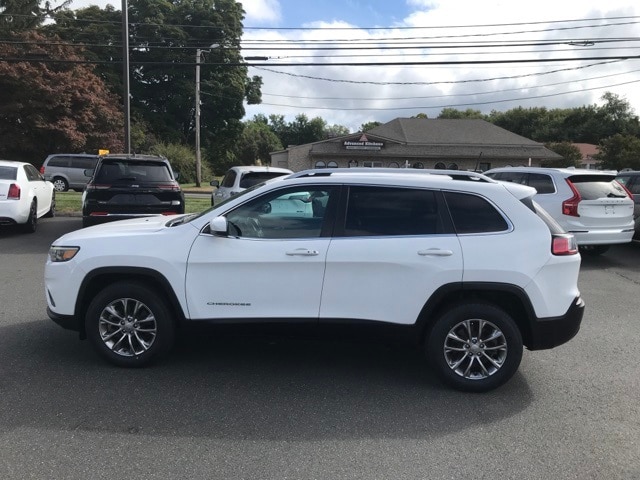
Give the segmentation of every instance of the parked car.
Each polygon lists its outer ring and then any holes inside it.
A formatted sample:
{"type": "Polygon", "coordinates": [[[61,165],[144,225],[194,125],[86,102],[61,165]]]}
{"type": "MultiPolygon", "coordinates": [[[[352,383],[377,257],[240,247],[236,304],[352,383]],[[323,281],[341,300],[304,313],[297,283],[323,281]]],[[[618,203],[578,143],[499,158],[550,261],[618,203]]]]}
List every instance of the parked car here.
{"type": "Polygon", "coordinates": [[[37,228],[37,222],[40,217],[53,217],[55,213],[55,193],[53,184],[45,180],[34,166],[28,163],[5,160],[0,160],[0,225],[19,225],[23,231],[31,233],[35,232],[37,228]]]}
{"type": "Polygon", "coordinates": [[[216,188],[212,193],[211,204],[216,205],[226,200],[248,188],[268,180],[293,173],[291,170],[281,168],[265,166],[236,166],[229,169],[224,176],[221,182],[214,180],[209,183],[216,188]]]}
{"type": "Polygon", "coordinates": [[[575,235],[578,245],[583,253],[598,255],[606,252],[612,244],[630,243],[634,233],[634,225],[633,214],[634,204],[630,194],[616,179],[615,172],[568,168],[508,167],[491,169],[485,173],[489,178],[531,186],[537,190],[536,201],[543,206],[566,231],[575,235]]]}
{"type": "Polygon", "coordinates": [[[405,333],[421,345],[438,375],[447,383],[462,390],[485,391],[503,384],[515,373],[521,361],[523,345],[532,350],[551,348],[570,340],[579,330],[584,308],[577,284],[581,259],[573,235],[566,233],[533,199],[536,190],[520,185],[497,182],[476,173],[387,169],[328,169],[300,172],[243,192],[224,203],[197,214],[123,221],[68,233],[52,243],[44,272],[49,316],[63,327],[82,332],[105,359],[121,367],[145,365],[170,351],[179,322],[269,322],[339,326],[383,326],[405,333]]]}
{"type": "Polygon", "coordinates": [[[94,169],[100,156],[89,154],[52,154],[46,158],[40,170],[45,179],[53,183],[56,191],[65,192],[70,189],[82,192],[89,179],[84,173],[86,169],[94,169]]]}
{"type": "Polygon", "coordinates": [[[640,240],[640,171],[627,170],[627,171],[620,171],[616,177],[617,181],[623,185],[630,193],[633,197],[635,206],[634,211],[635,230],[634,239],[640,240]]]}
{"type": "Polygon", "coordinates": [[[85,171],[91,177],[82,196],[83,227],[111,221],[154,215],[174,215],[184,213],[184,195],[180,186],[176,180],[169,161],[163,157],[143,155],[110,154],[100,157],[95,170],[85,171]]]}

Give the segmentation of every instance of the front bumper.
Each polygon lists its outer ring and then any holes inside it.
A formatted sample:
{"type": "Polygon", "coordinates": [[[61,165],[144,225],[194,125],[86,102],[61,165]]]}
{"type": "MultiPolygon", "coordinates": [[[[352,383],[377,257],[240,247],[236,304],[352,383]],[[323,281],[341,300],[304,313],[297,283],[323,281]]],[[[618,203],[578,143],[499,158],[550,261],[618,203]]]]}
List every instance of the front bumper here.
{"type": "Polygon", "coordinates": [[[584,313],[585,304],[581,297],[578,295],[564,315],[557,317],[537,319],[532,325],[531,340],[527,346],[528,350],[536,350],[549,349],[567,342],[573,338],[578,333],[584,313]]]}
{"type": "Polygon", "coordinates": [[[51,320],[52,320],[57,324],[65,329],[81,332],[82,330],[82,326],[80,320],[76,316],[72,315],[64,315],[58,314],[54,312],[47,306],[47,314],[51,320]]]}

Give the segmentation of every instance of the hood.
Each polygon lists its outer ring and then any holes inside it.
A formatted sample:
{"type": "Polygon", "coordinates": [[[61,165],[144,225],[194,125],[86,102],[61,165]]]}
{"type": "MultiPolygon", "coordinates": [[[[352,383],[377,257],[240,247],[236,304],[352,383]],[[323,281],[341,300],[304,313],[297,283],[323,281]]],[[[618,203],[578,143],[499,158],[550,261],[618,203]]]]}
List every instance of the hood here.
{"type": "Polygon", "coordinates": [[[80,229],[69,233],[61,237],[54,242],[54,245],[70,244],[69,242],[99,237],[102,238],[108,237],[127,236],[140,234],[142,235],[151,233],[165,229],[168,222],[173,219],[183,215],[175,216],[157,216],[142,217],[133,219],[115,221],[80,229]]]}

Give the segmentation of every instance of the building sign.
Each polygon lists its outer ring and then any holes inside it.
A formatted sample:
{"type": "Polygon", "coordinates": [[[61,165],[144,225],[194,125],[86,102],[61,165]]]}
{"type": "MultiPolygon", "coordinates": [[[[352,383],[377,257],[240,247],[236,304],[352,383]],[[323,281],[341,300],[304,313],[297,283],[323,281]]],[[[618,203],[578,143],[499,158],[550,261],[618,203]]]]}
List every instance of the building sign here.
{"type": "Polygon", "coordinates": [[[364,133],[358,140],[348,140],[344,141],[343,146],[348,150],[379,150],[385,146],[383,142],[370,141],[364,133]]]}

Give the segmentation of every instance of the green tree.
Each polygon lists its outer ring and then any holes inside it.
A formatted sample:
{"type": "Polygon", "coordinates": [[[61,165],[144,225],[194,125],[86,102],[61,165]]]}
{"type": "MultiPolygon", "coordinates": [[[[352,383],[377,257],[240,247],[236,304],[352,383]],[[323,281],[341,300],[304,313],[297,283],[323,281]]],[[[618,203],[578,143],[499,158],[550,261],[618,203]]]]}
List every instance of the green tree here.
{"type": "Polygon", "coordinates": [[[360,128],[360,132],[366,132],[378,126],[382,125],[382,122],[376,121],[370,121],[372,122],[367,122],[362,124],[360,128]]]}
{"type": "Polygon", "coordinates": [[[452,108],[444,108],[438,116],[437,118],[446,119],[485,119],[485,115],[478,110],[468,109],[463,111],[452,108]]]}
{"type": "Polygon", "coordinates": [[[91,66],[82,64],[75,48],[50,42],[48,38],[34,32],[12,36],[13,43],[0,43],[0,57],[27,58],[49,57],[61,60],[61,62],[32,61],[14,62],[0,62],[0,137],[0,156],[39,163],[48,154],[58,152],[95,152],[99,149],[122,150],[123,117],[116,98],[108,92],[103,83],[94,73],[91,66]]]}
{"type": "Polygon", "coordinates": [[[18,33],[32,30],[41,25],[47,16],[65,7],[70,4],[72,0],[64,0],[56,8],[51,1],[45,2],[43,7],[41,0],[0,0],[0,28],[0,32],[5,33],[9,32],[18,33]]]}
{"type": "Polygon", "coordinates": [[[582,155],[579,149],[574,145],[569,142],[555,142],[546,144],[545,147],[560,155],[564,158],[560,160],[553,160],[541,163],[543,167],[575,167],[579,166],[582,159],[582,155]]]}
{"type": "MultiPolygon", "coordinates": [[[[242,119],[245,113],[243,102],[256,103],[261,101],[261,77],[247,77],[247,68],[241,56],[240,42],[244,14],[241,3],[231,0],[129,0],[129,33],[131,76],[130,81],[132,118],[140,118],[153,136],[170,143],[192,144],[195,136],[195,75],[197,51],[201,50],[200,62],[201,110],[201,143],[207,158],[212,164],[225,161],[242,131],[242,119]]],[[[89,44],[89,58],[109,62],[100,69],[101,76],[108,82],[114,92],[122,92],[121,43],[120,13],[108,6],[104,10],[94,7],[71,12],[61,12],[55,16],[56,24],[46,28],[71,41],[89,44]]]]}
{"type": "Polygon", "coordinates": [[[276,151],[282,149],[282,145],[278,137],[269,127],[269,126],[259,119],[245,122],[243,133],[238,140],[235,150],[235,157],[238,162],[244,165],[253,165],[258,164],[269,165],[271,161],[270,152],[276,151]]]}
{"type": "Polygon", "coordinates": [[[617,134],[602,141],[599,145],[599,152],[595,157],[601,161],[602,168],[620,170],[626,168],[630,168],[634,170],[640,170],[640,140],[637,136],[617,134]]]}

